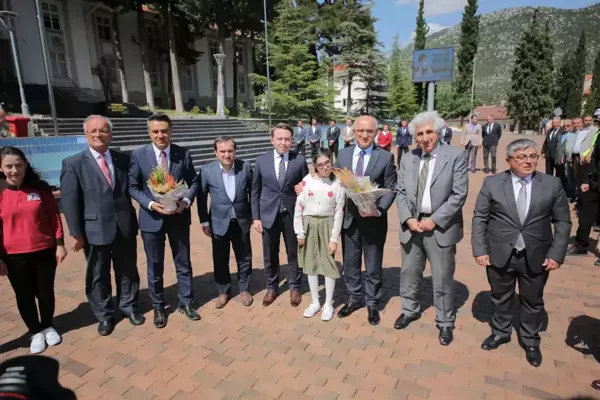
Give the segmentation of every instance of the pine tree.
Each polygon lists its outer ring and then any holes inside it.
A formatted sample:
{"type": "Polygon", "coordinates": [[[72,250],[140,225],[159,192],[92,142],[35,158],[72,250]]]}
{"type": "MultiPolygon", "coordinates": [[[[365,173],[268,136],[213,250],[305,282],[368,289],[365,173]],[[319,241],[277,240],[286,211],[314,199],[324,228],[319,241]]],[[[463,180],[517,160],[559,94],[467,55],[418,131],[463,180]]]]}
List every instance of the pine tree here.
{"type": "Polygon", "coordinates": [[[387,91],[386,78],[386,60],[380,48],[376,47],[371,51],[371,55],[365,60],[360,71],[357,76],[364,85],[357,90],[362,94],[356,104],[360,109],[360,114],[374,116],[382,119],[387,117],[387,98],[384,93],[387,91]]]}
{"type": "Polygon", "coordinates": [[[512,74],[511,88],[508,99],[508,113],[519,125],[520,129],[536,129],[539,125],[540,120],[551,113],[553,105],[553,88],[551,83],[553,78],[553,68],[552,57],[553,51],[549,35],[549,29],[548,24],[543,32],[540,28],[538,22],[538,10],[535,9],[530,26],[523,34],[515,52],[516,61],[512,74]]]}
{"type": "Polygon", "coordinates": [[[586,47],[586,36],[585,29],[582,29],[581,33],[572,63],[569,68],[569,73],[571,85],[567,86],[566,102],[563,110],[567,117],[573,117],[580,116],[582,111],[583,89],[585,77],[586,47]]]}
{"type": "Polygon", "coordinates": [[[476,15],[478,8],[478,0],[468,0],[463,12],[461,26],[461,33],[457,55],[457,76],[453,83],[454,97],[454,103],[453,110],[456,115],[462,117],[468,115],[471,111],[470,101],[473,79],[473,72],[475,57],[477,53],[479,38],[479,22],[480,18],[476,15]]]}
{"type": "Polygon", "coordinates": [[[586,101],[585,114],[590,115],[594,113],[596,109],[600,109],[600,51],[596,57],[591,85],[590,93],[589,93],[586,101]]]}
{"type": "MultiPolygon", "coordinates": [[[[429,27],[424,17],[424,0],[420,0],[416,22],[415,38],[414,43],[414,50],[420,50],[425,49],[426,45],[426,41],[427,35],[429,31],[429,27]]],[[[426,91],[424,83],[414,83],[414,89],[416,97],[416,103],[419,109],[423,109],[425,101],[425,95],[426,91]]]]}
{"type": "Polygon", "coordinates": [[[559,64],[555,84],[555,91],[554,95],[555,99],[555,106],[559,108],[563,111],[563,117],[565,114],[565,107],[567,102],[567,98],[569,94],[569,88],[574,84],[571,80],[572,77],[571,70],[573,62],[573,54],[569,52],[565,52],[559,64]]]}
{"type": "MultiPolygon", "coordinates": [[[[295,4],[294,0],[282,0],[276,10],[277,15],[269,32],[269,60],[273,72],[271,76],[271,107],[274,114],[288,118],[328,118],[333,96],[326,83],[321,70],[314,55],[310,51],[310,43],[314,43],[302,17],[302,11],[295,4]]],[[[267,85],[266,76],[251,74],[254,84],[263,87],[267,85]]],[[[258,97],[260,104],[266,104],[267,96],[266,91],[258,97]]]]}
{"type": "Polygon", "coordinates": [[[388,76],[388,93],[387,108],[390,117],[397,118],[410,118],[417,110],[414,86],[411,82],[410,75],[410,71],[407,66],[402,64],[401,55],[401,51],[397,33],[394,37],[391,56],[389,61],[388,76]]]}

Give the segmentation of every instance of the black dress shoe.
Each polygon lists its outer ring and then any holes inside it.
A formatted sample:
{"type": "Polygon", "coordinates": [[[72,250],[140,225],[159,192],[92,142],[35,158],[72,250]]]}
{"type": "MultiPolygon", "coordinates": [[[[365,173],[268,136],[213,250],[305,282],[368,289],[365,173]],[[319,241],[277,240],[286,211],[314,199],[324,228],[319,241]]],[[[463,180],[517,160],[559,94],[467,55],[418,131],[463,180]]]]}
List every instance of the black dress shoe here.
{"type": "Polygon", "coordinates": [[[178,309],[179,312],[185,315],[189,319],[193,321],[196,321],[201,319],[200,315],[198,313],[189,302],[188,304],[184,306],[180,306],[178,309]]]}
{"type": "Polygon", "coordinates": [[[529,346],[525,347],[527,361],[533,366],[535,367],[539,367],[541,365],[542,361],[542,355],[539,346],[529,346]]]}
{"type": "Polygon", "coordinates": [[[497,349],[500,345],[511,342],[511,338],[509,337],[504,338],[496,336],[497,335],[492,334],[482,342],[481,348],[484,350],[492,350],[497,349]]]}
{"type": "Polygon", "coordinates": [[[100,336],[106,336],[110,335],[113,331],[115,327],[114,319],[110,318],[108,319],[100,322],[98,326],[98,332],[100,336]]]}
{"type": "Polygon", "coordinates": [[[571,245],[567,251],[567,256],[580,256],[587,255],[587,249],[577,245],[571,245]]]}
{"type": "Polygon", "coordinates": [[[368,306],[368,323],[374,326],[378,325],[380,321],[380,315],[377,306],[368,306]]]}
{"type": "Polygon", "coordinates": [[[339,318],[344,318],[349,316],[354,312],[358,310],[363,307],[359,304],[355,303],[350,303],[345,305],[339,310],[338,314],[337,314],[339,318]]]}
{"type": "Polygon", "coordinates": [[[453,340],[453,327],[444,327],[440,328],[439,340],[440,344],[444,346],[448,346],[453,340]]]}
{"type": "Polygon", "coordinates": [[[133,311],[132,313],[126,314],[125,315],[132,325],[137,326],[144,324],[145,320],[145,318],[142,314],[137,311],[133,311]]]}
{"type": "Polygon", "coordinates": [[[409,316],[405,314],[401,314],[397,319],[395,322],[394,327],[395,329],[400,330],[404,329],[409,326],[410,323],[419,319],[420,318],[420,314],[412,316],[409,316]]]}
{"type": "Polygon", "coordinates": [[[167,316],[163,307],[156,307],[154,310],[154,323],[155,327],[160,329],[161,328],[165,327],[167,324],[167,316]]]}

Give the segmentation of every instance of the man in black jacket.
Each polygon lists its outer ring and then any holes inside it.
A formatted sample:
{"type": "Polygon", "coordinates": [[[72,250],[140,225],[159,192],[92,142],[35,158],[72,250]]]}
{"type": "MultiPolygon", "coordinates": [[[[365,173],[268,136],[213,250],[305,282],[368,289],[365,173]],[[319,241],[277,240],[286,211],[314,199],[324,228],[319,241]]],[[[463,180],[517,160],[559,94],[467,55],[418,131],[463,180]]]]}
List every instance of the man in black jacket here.
{"type": "Polygon", "coordinates": [[[494,122],[494,118],[490,115],[486,118],[488,123],[482,128],[483,146],[484,173],[489,173],[496,174],[496,160],[497,146],[502,132],[502,128],[500,124],[494,122]],[[491,171],[488,162],[488,161],[491,155],[491,171]]]}
{"type": "Polygon", "coordinates": [[[557,150],[558,145],[563,133],[563,129],[561,126],[561,121],[560,117],[555,117],[552,121],[552,125],[551,129],[547,133],[542,147],[541,154],[545,159],[546,169],[546,173],[550,175],[554,175],[555,171],[556,162],[557,150]]]}

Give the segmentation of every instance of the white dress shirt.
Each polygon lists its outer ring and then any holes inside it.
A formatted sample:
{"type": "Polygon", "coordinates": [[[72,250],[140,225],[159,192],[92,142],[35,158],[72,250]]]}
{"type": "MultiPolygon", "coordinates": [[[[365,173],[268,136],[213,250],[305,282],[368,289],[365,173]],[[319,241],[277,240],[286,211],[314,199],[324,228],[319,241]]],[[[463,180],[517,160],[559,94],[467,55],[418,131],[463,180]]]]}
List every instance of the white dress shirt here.
{"type": "MultiPolygon", "coordinates": [[[[423,194],[421,206],[421,213],[427,214],[431,214],[433,213],[431,201],[431,184],[434,170],[439,148],[438,144],[430,154],[430,157],[428,167],[428,172],[426,180],[425,187],[423,194]]],[[[425,163],[424,155],[427,154],[423,152],[420,162],[419,171],[419,175],[425,163]]]]}
{"type": "MultiPolygon", "coordinates": [[[[161,152],[165,151],[165,157],[167,161],[167,168],[170,168],[171,163],[170,160],[170,144],[163,150],[158,149],[153,143],[152,146],[156,157],[157,163],[157,165],[161,166],[161,152]]],[[[182,200],[186,203],[188,207],[190,206],[191,202],[190,200],[186,198],[182,198],[182,200]]],[[[149,210],[152,211],[152,205],[156,202],[152,201],[151,200],[148,206],[149,210]]]]}
{"type": "Polygon", "coordinates": [[[372,145],[366,149],[361,149],[357,144],[354,149],[353,157],[352,162],[352,171],[355,175],[356,173],[356,169],[360,153],[362,150],[366,151],[363,157],[364,164],[363,162],[363,176],[368,166],[368,165],[372,151],[373,151],[374,145],[372,145]]]}
{"type": "Polygon", "coordinates": [[[574,145],[573,150],[573,154],[580,154],[581,150],[581,146],[586,137],[588,133],[588,129],[581,129],[577,134],[574,145]]]}
{"type": "MultiPolygon", "coordinates": [[[[105,154],[106,156],[106,160],[110,173],[111,180],[114,187],[115,181],[115,170],[114,165],[110,151],[111,150],[107,150],[105,154]]],[[[102,168],[102,154],[98,153],[97,151],[90,147],[89,149],[92,155],[96,161],[100,169],[102,168]]]]}
{"type": "Polygon", "coordinates": [[[522,186],[521,185],[520,180],[525,178],[526,182],[527,204],[526,202],[527,213],[529,210],[531,201],[532,181],[532,174],[524,178],[521,178],[511,173],[511,177],[514,191],[515,203],[518,204],[518,196],[522,186]]]}
{"type": "Polygon", "coordinates": [[[487,134],[491,134],[493,129],[494,123],[490,123],[492,124],[488,124],[487,134]]]}
{"type": "Polygon", "coordinates": [[[285,171],[287,172],[289,160],[289,152],[285,153],[281,156],[276,150],[272,150],[274,151],[274,161],[275,171],[277,179],[279,179],[279,166],[281,161],[281,157],[283,157],[285,167],[285,171]]]}

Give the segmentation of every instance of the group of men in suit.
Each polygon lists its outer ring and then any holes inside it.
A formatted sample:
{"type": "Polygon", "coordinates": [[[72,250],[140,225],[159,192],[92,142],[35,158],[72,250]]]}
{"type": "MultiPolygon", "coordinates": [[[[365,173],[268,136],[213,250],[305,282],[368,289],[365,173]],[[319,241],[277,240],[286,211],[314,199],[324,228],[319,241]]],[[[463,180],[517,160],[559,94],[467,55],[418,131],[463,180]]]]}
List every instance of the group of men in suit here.
{"type": "Polygon", "coordinates": [[[472,115],[469,123],[464,126],[464,134],[462,140],[462,144],[467,156],[467,164],[468,170],[472,173],[476,173],[476,161],[479,148],[483,148],[484,169],[484,173],[489,173],[496,174],[496,166],[497,148],[502,132],[502,126],[494,121],[493,115],[487,116],[487,124],[482,126],[478,124],[478,115],[472,115]]]}
{"type": "MultiPolygon", "coordinates": [[[[294,130],[293,141],[295,151],[304,156],[305,152],[306,140],[310,142],[311,153],[315,151],[319,146],[321,141],[321,128],[316,119],[312,119],[310,128],[305,128],[302,120],[297,121],[297,125],[294,130]]],[[[345,121],[345,125],[341,130],[337,125],[336,120],[331,120],[326,132],[327,147],[333,152],[335,157],[337,157],[341,141],[346,148],[354,143],[354,138],[352,128],[353,121],[349,119],[345,121]]]]}

